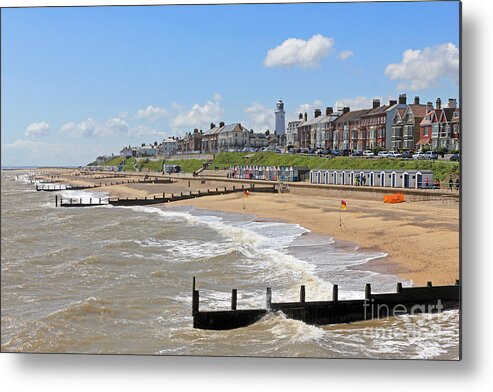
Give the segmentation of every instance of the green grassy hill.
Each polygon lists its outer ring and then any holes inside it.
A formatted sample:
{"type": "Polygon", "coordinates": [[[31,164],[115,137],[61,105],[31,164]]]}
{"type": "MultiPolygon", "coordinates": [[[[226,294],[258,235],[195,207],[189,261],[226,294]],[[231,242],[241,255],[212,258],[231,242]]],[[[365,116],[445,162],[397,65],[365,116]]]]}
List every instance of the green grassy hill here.
{"type": "MultiPolygon", "coordinates": [[[[432,170],[434,177],[442,181],[446,179],[451,175],[455,177],[459,174],[459,163],[446,161],[410,160],[404,160],[384,158],[380,159],[372,159],[352,157],[339,157],[333,158],[287,154],[278,154],[271,152],[262,152],[253,154],[233,152],[217,153],[209,167],[213,169],[216,165],[220,170],[233,165],[280,166],[303,166],[312,169],[353,169],[374,170],[385,169],[408,170],[432,170]]],[[[162,160],[150,160],[146,158],[137,161],[133,158],[126,158],[124,167],[124,171],[134,171],[134,166],[136,162],[139,171],[146,169],[158,172],[162,170],[162,160]]],[[[167,163],[179,165],[184,173],[191,173],[202,167],[206,160],[196,159],[183,159],[179,160],[167,161],[167,163]]],[[[117,162],[118,157],[111,160],[117,162]]]]}
{"type": "Polygon", "coordinates": [[[380,159],[372,159],[352,157],[338,157],[334,158],[307,156],[291,154],[278,154],[271,152],[257,153],[250,157],[246,158],[244,157],[251,154],[239,153],[221,153],[217,154],[211,166],[216,166],[223,168],[233,165],[281,166],[303,166],[312,169],[361,169],[374,170],[385,169],[408,170],[432,170],[435,178],[442,180],[446,179],[450,175],[455,176],[459,174],[459,162],[418,160],[405,160],[384,158],[380,159]]]}

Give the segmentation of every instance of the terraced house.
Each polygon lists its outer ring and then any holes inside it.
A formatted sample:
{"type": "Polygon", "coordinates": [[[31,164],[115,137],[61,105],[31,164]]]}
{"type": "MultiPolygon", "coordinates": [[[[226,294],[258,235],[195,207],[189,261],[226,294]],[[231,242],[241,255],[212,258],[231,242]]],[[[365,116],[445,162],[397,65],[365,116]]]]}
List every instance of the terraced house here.
{"type": "Polygon", "coordinates": [[[353,149],[351,150],[366,149],[366,134],[360,136],[359,132],[361,128],[361,118],[372,110],[370,109],[366,109],[351,111],[349,107],[343,107],[343,113],[335,122],[335,129],[333,133],[333,149],[346,150],[353,149]],[[354,138],[355,133],[359,136],[356,140],[356,146],[354,143],[355,139],[354,138]]]}
{"type": "Polygon", "coordinates": [[[444,148],[448,150],[457,149],[459,148],[453,148],[459,144],[458,134],[459,120],[459,113],[456,106],[456,99],[449,99],[447,107],[442,108],[441,103],[441,99],[437,97],[436,106],[436,114],[433,118],[431,140],[431,145],[432,149],[444,148]],[[456,114],[456,118],[454,122],[456,125],[457,134],[453,134],[453,121],[454,113],[456,114]]]}
{"type": "Polygon", "coordinates": [[[406,106],[404,112],[397,110],[394,116],[392,131],[392,150],[414,150],[420,137],[420,125],[427,112],[433,107],[430,101],[425,105],[420,104],[419,96],[414,98],[414,103],[406,106]]]}
{"type": "Polygon", "coordinates": [[[397,104],[397,101],[390,101],[388,105],[380,105],[380,99],[373,99],[372,109],[367,113],[361,116],[361,125],[359,131],[352,131],[351,142],[352,149],[359,150],[374,149],[372,148],[379,147],[385,150],[386,146],[386,135],[387,113],[388,109],[397,104]]]}

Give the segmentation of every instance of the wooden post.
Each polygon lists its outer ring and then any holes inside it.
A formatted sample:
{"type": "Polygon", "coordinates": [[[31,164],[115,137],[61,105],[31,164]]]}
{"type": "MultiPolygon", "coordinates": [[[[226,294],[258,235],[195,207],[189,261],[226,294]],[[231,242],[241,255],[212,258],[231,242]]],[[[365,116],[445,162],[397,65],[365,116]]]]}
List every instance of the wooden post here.
{"type": "Polygon", "coordinates": [[[371,296],[371,284],[367,283],[365,287],[365,298],[366,300],[370,300],[371,296]]]}
{"type": "Polygon", "coordinates": [[[227,188],[225,186],[224,188],[224,192],[226,192],[227,188]]]}
{"type": "Polygon", "coordinates": [[[72,198],[70,198],[70,204],[72,204],[72,198]]]}
{"type": "Polygon", "coordinates": [[[201,193],[200,189],[199,191],[198,189],[198,195],[202,194],[201,193]]]}
{"type": "Polygon", "coordinates": [[[102,201],[100,197],[99,200],[99,204],[102,204],[102,201]]]}
{"type": "Polygon", "coordinates": [[[216,188],[216,194],[218,192],[218,188],[216,188]]]}
{"type": "Polygon", "coordinates": [[[190,189],[190,179],[188,182],[188,186],[190,189]]]}
{"type": "Polygon", "coordinates": [[[427,287],[432,287],[432,282],[430,281],[427,282],[427,287]]]}
{"type": "Polygon", "coordinates": [[[233,184],[233,190],[235,190],[235,186],[233,184]]]}
{"type": "Polygon", "coordinates": [[[90,198],[90,203],[88,204],[92,205],[92,198],[90,198]]]}
{"type": "Polygon", "coordinates": [[[301,285],[300,290],[300,302],[305,302],[305,285],[301,285]]]}
{"type": "Polygon", "coordinates": [[[231,309],[232,310],[237,310],[237,289],[232,289],[231,309]]]}
{"type": "Polygon", "coordinates": [[[195,290],[193,292],[192,311],[192,315],[194,316],[199,310],[199,291],[195,290]]]}
{"type": "Polygon", "coordinates": [[[58,205],[58,195],[55,195],[55,207],[59,206],[58,205]]]}
{"type": "Polygon", "coordinates": [[[460,285],[460,281],[458,278],[455,283],[455,285],[460,285]]]}
{"type": "Polygon", "coordinates": [[[163,192],[163,200],[165,197],[165,192],[163,192]]]}
{"type": "Polygon", "coordinates": [[[335,302],[339,301],[338,300],[338,285],[336,284],[334,284],[333,287],[332,300],[335,302]]]}
{"type": "Polygon", "coordinates": [[[399,282],[398,281],[396,289],[397,293],[400,293],[398,294],[402,293],[402,284],[403,283],[399,282]]]}
{"type": "Polygon", "coordinates": [[[266,292],[266,306],[267,310],[271,311],[272,297],[272,292],[271,287],[267,287],[266,292]]]}
{"type": "Polygon", "coordinates": [[[180,192],[180,197],[183,197],[183,192],[180,192]]]}

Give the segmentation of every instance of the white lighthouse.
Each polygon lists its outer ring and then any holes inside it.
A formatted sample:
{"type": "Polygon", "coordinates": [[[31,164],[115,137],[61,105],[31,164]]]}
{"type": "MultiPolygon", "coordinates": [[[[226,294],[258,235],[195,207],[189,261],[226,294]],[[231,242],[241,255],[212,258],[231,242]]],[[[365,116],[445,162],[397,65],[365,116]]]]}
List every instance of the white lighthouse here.
{"type": "Polygon", "coordinates": [[[280,98],[277,102],[276,106],[275,115],[275,132],[279,135],[284,135],[285,133],[285,117],[284,104],[283,102],[280,98]]]}

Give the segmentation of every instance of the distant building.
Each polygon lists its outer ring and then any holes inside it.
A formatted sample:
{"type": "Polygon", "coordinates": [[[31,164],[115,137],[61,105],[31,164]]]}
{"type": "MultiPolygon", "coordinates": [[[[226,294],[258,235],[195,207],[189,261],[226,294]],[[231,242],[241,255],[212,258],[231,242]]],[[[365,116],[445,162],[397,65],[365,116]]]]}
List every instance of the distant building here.
{"type": "Polygon", "coordinates": [[[303,116],[300,112],[299,116],[299,120],[293,121],[288,122],[287,130],[286,135],[286,146],[289,147],[294,147],[299,148],[298,134],[297,130],[299,125],[301,124],[303,117],[303,116]]]}
{"type": "Polygon", "coordinates": [[[366,135],[360,135],[359,133],[361,126],[361,118],[372,110],[370,109],[364,109],[353,111],[348,107],[343,108],[343,113],[335,122],[335,129],[333,133],[333,145],[332,149],[345,150],[350,150],[356,146],[351,146],[351,141],[356,139],[354,137],[355,131],[358,135],[356,149],[362,149],[364,144],[366,147],[366,135]]]}
{"type": "Polygon", "coordinates": [[[399,109],[394,115],[392,131],[392,150],[414,150],[420,138],[420,124],[425,117],[427,112],[433,108],[430,103],[424,105],[419,103],[419,97],[414,97],[414,104],[408,104],[403,112],[399,109]]]}
{"type": "Polygon", "coordinates": [[[176,152],[177,148],[177,143],[175,139],[173,138],[168,138],[162,142],[159,151],[159,153],[165,156],[169,156],[174,154],[176,152]]]}

